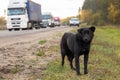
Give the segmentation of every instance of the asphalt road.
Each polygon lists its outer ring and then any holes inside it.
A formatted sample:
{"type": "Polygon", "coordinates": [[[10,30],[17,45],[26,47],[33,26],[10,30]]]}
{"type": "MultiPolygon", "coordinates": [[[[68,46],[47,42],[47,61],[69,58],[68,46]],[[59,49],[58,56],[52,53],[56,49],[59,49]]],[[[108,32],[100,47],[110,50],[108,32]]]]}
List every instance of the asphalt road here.
{"type": "Polygon", "coordinates": [[[24,35],[38,33],[48,31],[54,30],[57,29],[65,28],[65,26],[59,26],[61,27],[48,28],[50,27],[46,28],[37,29],[29,30],[17,30],[13,31],[15,30],[10,31],[6,30],[2,31],[0,31],[0,38],[5,37],[11,37],[24,35]]]}

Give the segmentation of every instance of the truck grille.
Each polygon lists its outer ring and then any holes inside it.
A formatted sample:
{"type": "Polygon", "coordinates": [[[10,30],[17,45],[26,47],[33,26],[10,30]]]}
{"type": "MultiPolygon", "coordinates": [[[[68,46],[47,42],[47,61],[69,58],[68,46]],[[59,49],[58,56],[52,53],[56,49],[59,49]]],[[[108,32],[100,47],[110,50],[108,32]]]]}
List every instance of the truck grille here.
{"type": "Polygon", "coordinates": [[[42,21],[43,24],[47,24],[48,26],[49,22],[47,21],[42,21]]]}
{"type": "Polygon", "coordinates": [[[20,24],[20,22],[12,22],[12,24],[20,24]]]}
{"type": "Polygon", "coordinates": [[[20,25],[13,25],[13,27],[20,27],[20,25]]]}
{"type": "Polygon", "coordinates": [[[21,22],[13,22],[11,23],[12,27],[20,27],[21,22]]]}
{"type": "Polygon", "coordinates": [[[11,18],[11,20],[21,20],[21,18],[11,18]]]}

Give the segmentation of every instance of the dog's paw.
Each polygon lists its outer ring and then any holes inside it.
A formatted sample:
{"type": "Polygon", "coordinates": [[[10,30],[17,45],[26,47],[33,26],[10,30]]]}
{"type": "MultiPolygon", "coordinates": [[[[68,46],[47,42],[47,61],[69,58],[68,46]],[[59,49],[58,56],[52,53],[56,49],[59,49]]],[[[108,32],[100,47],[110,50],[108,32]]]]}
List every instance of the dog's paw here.
{"type": "Polygon", "coordinates": [[[87,70],[86,72],[85,70],[84,74],[88,74],[87,70]]]}
{"type": "Polygon", "coordinates": [[[76,70],[76,68],[71,68],[72,70],[76,70]]]}
{"type": "Polygon", "coordinates": [[[77,75],[83,75],[79,72],[77,72],[77,75]]]}
{"type": "Polygon", "coordinates": [[[81,73],[77,73],[78,76],[83,75],[81,73]]]}

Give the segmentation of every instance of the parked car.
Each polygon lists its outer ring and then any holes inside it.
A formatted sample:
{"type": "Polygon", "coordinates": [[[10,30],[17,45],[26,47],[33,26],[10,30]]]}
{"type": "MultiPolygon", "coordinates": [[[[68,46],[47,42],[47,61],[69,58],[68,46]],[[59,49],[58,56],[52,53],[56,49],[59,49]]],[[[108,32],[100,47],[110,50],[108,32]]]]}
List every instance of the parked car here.
{"type": "Polygon", "coordinates": [[[71,18],[69,21],[69,25],[72,26],[79,26],[80,22],[78,18],[71,18]]]}

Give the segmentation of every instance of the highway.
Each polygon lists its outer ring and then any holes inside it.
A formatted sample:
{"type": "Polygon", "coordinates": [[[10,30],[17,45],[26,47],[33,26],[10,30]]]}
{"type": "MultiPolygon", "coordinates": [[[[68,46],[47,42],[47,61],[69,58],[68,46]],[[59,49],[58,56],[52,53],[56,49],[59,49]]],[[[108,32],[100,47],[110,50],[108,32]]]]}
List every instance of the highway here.
{"type": "Polygon", "coordinates": [[[28,30],[14,30],[10,31],[6,30],[0,31],[0,38],[5,37],[9,37],[20,36],[30,34],[39,33],[49,31],[58,29],[65,28],[65,26],[59,26],[61,27],[48,28],[50,27],[38,29],[28,30]]]}

